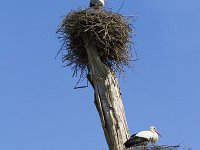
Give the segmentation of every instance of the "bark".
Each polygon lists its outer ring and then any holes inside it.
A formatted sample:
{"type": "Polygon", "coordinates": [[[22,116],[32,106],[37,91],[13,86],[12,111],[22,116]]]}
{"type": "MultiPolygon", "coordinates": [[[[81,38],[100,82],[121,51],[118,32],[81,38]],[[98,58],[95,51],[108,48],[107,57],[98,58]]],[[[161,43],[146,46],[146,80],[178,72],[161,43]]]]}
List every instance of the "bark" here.
{"type": "Polygon", "coordinates": [[[109,150],[121,150],[125,149],[123,144],[130,136],[125,116],[124,109],[122,101],[121,94],[117,79],[114,73],[106,66],[101,61],[97,53],[95,45],[95,42],[90,38],[85,37],[84,41],[85,43],[87,53],[89,62],[89,73],[88,78],[90,82],[93,87],[95,96],[95,104],[100,116],[102,125],[108,146],[109,146],[109,150]]]}

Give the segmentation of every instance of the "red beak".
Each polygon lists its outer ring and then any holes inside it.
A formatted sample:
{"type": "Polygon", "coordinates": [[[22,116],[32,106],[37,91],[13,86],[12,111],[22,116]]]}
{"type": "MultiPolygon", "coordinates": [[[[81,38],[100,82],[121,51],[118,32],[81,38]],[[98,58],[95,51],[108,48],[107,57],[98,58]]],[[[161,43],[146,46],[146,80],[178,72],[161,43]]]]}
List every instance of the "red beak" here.
{"type": "Polygon", "coordinates": [[[156,130],[154,131],[161,137],[162,137],[160,133],[156,130]]]}

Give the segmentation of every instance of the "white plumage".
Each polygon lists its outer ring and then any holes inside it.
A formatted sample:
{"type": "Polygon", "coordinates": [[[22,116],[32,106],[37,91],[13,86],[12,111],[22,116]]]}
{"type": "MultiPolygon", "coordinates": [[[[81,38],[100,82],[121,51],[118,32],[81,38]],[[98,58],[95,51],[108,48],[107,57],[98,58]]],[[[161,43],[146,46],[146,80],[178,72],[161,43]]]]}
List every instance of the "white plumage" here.
{"type": "Polygon", "coordinates": [[[129,148],[133,146],[146,146],[149,142],[154,143],[156,143],[158,139],[158,135],[160,135],[161,136],[159,132],[158,132],[154,126],[151,126],[149,131],[142,131],[136,134],[134,134],[130,137],[131,138],[124,143],[124,144],[126,148],[129,148]]]}
{"type": "Polygon", "coordinates": [[[138,133],[134,136],[141,137],[148,139],[152,139],[150,138],[154,137],[154,133],[150,131],[142,131],[138,133]]]}
{"type": "Polygon", "coordinates": [[[105,0],[90,0],[90,7],[95,9],[99,9],[103,7],[105,3],[105,0]]]}

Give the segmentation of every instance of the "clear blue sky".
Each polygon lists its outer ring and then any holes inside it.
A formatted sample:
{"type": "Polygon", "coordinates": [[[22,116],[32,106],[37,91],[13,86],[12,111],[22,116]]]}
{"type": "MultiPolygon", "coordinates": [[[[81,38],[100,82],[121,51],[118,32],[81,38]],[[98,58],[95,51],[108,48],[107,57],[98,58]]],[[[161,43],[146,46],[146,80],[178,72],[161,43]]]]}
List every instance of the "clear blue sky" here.
{"type": "MultiPolygon", "coordinates": [[[[98,114],[93,103],[93,91],[91,87],[83,89],[75,90],[73,88],[79,78],[72,78],[72,73],[70,68],[63,68],[59,58],[55,60],[54,58],[61,45],[60,44],[55,33],[60,21],[62,20],[61,16],[73,9],[88,6],[89,0],[62,0],[58,1],[40,0],[29,1],[25,0],[0,0],[0,17],[1,21],[0,26],[0,150],[103,150],[108,149],[105,141],[98,114]]],[[[171,145],[182,144],[183,147],[190,147],[195,150],[199,150],[200,132],[200,20],[199,0],[125,0],[124,5],[120,12],[126,15],[138,15],[139,17],[134,24],[136,29],[135,46],[139,60],[135,64],[135,71],[127,70],[127,77],[125,82],[120,78],[120,84],[122,91],[123,100],[130,132],[133,133],[144,129],[148,129],[150,125],[154,125],[159,129],[163,136],[159,140],[158,144],[166,144],[171,145]]],[[[118,11],[123,1],[121,0],[108,0],[106,7],[112,7],[114,11],[118,11]]]]}

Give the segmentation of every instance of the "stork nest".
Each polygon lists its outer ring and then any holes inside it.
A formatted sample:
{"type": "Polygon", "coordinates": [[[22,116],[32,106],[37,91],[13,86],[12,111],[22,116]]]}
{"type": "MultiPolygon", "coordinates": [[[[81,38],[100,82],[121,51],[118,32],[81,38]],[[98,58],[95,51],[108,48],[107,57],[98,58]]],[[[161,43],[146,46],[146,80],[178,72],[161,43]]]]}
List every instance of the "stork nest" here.
{"type": "Polygon", "coordinates": [[[124,72],[124,66],[131,67],[131,61],[134,60],[131,53],[131,41],[133,30],[131,23],[133,16],[125,17],[120,14],[105,10],[82,9],[70,12],[68,15],[66,15],[60,26],[57,31],[59,35],[58,38],[61,39],[62,44],[60,52],[62,51],[62,61],[66,63],[66,66],[70,66],[74,72],[74,76],[80,69],[82,73],[88,70],[88,59],[87,55],[84,41],[84,37],[90,37],[95,42],[98,55],[103,63],[108,67],[114,71],[124,72]]]}
{"type": "MultiPolygon", "coordinates": [[[[156,145],[151,145],[153,146],[148,146],[144,149],[147,150],[179,150],[180,146],[179,145],[175,146],[171,146],[163,145],[162,146],[156,145]]],[[[134,147],[133,150],[143,150],[143,148],[139,146],[140,147],[134,147]]]]}

